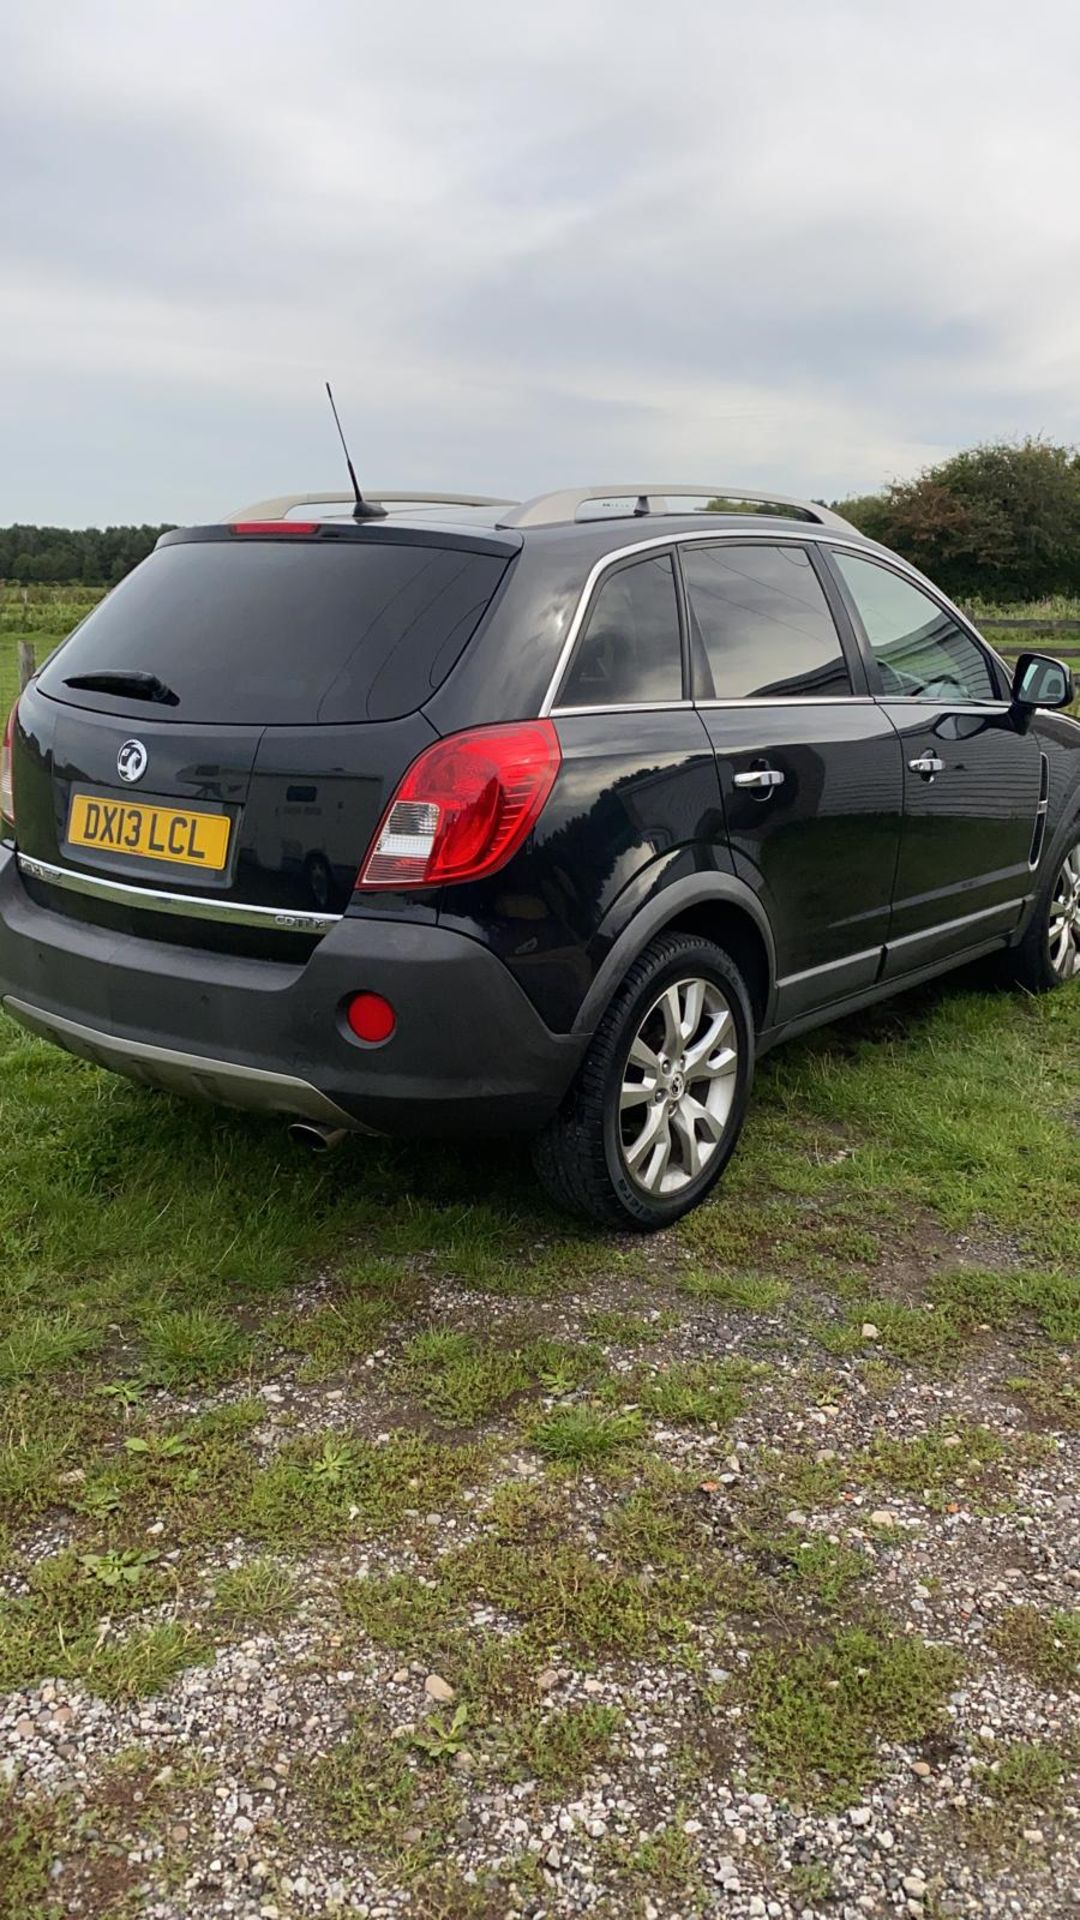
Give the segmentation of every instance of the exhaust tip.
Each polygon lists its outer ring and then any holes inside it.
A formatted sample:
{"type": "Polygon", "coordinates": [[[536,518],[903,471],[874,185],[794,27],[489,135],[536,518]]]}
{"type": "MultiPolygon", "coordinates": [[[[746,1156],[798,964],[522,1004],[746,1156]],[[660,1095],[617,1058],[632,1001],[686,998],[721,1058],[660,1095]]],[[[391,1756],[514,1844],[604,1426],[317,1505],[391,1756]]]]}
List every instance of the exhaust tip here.
{"type": "Polygon", "coordinates": [[[346,1139],[348,1130],[344,1128],[337,1128],[315,1121],[298,1120],[290,1124],[287,1130],[290,1140],[315,1154],[324,1154],[335,1150],[346,1139]]]}

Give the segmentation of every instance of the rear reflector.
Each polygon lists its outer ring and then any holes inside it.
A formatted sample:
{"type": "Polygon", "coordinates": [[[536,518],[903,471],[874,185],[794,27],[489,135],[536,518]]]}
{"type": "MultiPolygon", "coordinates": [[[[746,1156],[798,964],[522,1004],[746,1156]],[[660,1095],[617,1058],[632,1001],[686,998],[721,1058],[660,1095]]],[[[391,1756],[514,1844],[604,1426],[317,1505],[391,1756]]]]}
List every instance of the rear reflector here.
{"type": "Polygon", "coordinates": [[[245,536],[280,536],[311,535],[318,532],[320,523],[316,522],[267,521],[259,522],[231,523],[230,530],[235,534],[245,536]]]}
{"type": "Polygon", "coordinates": [[[15,816],[15,807],[13,765],[13,738],[18,704],[17,700],[8,716],[0,747],[0,815],[14,826],[15,816]]]}
{"type": "Polygon", "coordinates": [[[351,1030],[359,1039],[370,1044],[377,1044],[390,1038],[396,1026],[396,1017],[393,1007],[383,996],[372,992],[360,992],[353,995],[346,1007],[346,1020],[351,1030]]]}
{"type": "Polygon", "coordinates": [[[357,883],[359,888],[414,888],[485,877],[505,865],[522,845],[545,805],[562,761],[554,723],[546,719],[478,729],[449,736],[425,750],[406,773],[386,813],[357,883]]]}

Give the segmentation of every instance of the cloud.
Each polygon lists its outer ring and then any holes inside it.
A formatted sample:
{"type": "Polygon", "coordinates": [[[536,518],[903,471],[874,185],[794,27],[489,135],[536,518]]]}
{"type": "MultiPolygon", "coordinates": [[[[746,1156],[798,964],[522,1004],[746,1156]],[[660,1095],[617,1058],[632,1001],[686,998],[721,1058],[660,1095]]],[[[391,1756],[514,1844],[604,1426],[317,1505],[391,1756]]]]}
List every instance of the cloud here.
{"type": "Polygon", "coordinates": [[[328,0],[312,13],[273,0],[152,10],[120,0],[73,0],[62,19],[25,0],[8,0],[0,61],[0,519],[209,518],[242,499],[340,478],[320,381],[333,376],[366,475],[376,482],[519,492],[626,473],[794,487],[818,495],[869,487],[974,439],[1031,430],[1080,438],[1080,234],[1074,219],[1079,153],[1073,96],[1080,23],[1063,0],[1039,0],[1022,13],[995,3],[870,9],[856,0],[773,0],[769,8],[551,0],[542,10],[480,0],[402,0],[390,10],[328,0]]]}

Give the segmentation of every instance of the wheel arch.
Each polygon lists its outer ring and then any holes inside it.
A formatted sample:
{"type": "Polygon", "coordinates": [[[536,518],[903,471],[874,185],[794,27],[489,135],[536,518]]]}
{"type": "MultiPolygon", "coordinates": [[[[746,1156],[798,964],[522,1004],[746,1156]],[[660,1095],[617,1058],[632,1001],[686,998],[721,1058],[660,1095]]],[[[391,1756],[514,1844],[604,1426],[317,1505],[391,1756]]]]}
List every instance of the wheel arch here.
{"type": "Polygon", "coordinates": [[[701,874],[678,880],[646,900],[616,938],[597,971],[575,1021],[575,1032],[592,1032],[616,992],[629,967],[657,934],[675,931],[693,933],[726,948],[746,980],[758,1033],[769,1025],[775,993],[776,970],[774,941],[767,915],[751,889],[733,875],[701,874]]]}

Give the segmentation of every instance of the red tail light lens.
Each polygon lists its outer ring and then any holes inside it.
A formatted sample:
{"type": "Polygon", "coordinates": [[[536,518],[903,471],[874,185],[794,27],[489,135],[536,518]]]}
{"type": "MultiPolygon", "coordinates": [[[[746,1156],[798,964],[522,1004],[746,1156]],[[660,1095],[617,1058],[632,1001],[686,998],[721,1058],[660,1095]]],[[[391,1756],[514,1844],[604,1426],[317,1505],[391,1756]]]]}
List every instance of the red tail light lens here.
{"type": "Polygon", "coordinates": [[[15,805],[13,767],[13,736],[18,703],[16,702],[8,717],[0,747],[0,815],[14,826],[15,819],[15,805]]]}
{"type": "Polygon", "coordinates": [[[362,888],[409,888],[461,881],[489,875],[506,864],[523,843],[548,799],[562,760],[558,737],[551,720],[539,720],[462,732],[435,743],[419,757],[405,775],[387,811],[357,883],[362,888]]]}
{"type": "Polygon", "coordinates": [[[319,532],[319,522],[264,521],[254,522],[230,523],[230,529],[233,534],[244,536],[307,536],[319,532]]]}

